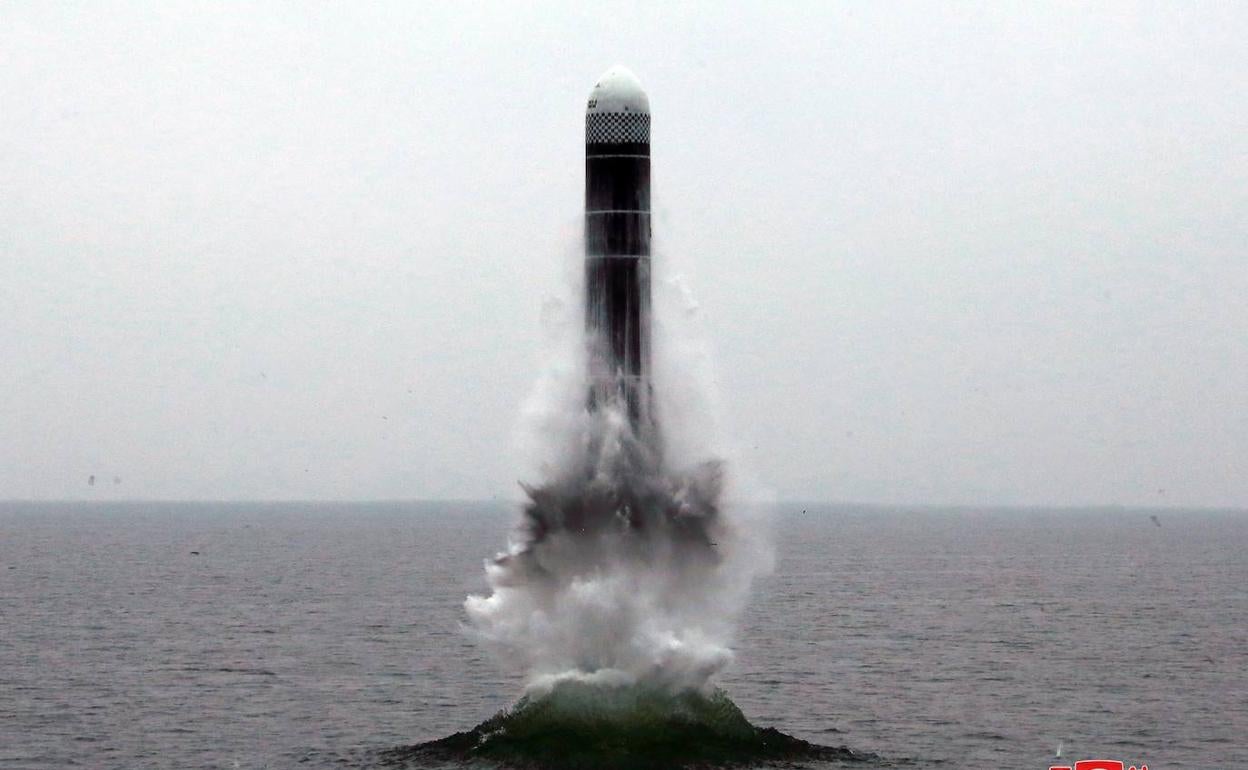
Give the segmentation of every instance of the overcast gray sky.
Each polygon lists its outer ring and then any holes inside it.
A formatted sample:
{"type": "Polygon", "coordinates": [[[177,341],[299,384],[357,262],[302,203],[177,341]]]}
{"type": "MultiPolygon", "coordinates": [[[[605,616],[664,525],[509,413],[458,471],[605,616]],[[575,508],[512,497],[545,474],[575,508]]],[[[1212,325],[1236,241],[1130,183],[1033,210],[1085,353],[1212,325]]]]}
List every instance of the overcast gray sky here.
{"type": "Polygon", "coordinates": [[[781,498],[930,503],[1248,505],[1248,6],[1242,3],[566,4],[4,3],[0,4],[0,498],[511,498],[526,461],[513,441],[520,405],[542,370],[542,304],[565,291],[582,205],[583,102],[598,73],[621,62],[647,85],[654,117],[657,273],[683,276],[698,300],[727,430],[743,463],[781,498]]]}

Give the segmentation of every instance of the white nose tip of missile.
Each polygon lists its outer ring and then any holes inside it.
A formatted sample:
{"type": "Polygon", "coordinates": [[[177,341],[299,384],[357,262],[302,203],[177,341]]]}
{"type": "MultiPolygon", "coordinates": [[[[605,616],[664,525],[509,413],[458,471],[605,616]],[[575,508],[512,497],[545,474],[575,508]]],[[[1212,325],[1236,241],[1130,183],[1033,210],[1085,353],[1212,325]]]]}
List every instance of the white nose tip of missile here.
{"type": "Polygon", "coordinates": [[[649,114],[649,103],[648,98],[638,78],[628,69],[617,64],[609,69],[599,77],[591,92],[588,100],[587,113],[632,113],[649,114]]]}

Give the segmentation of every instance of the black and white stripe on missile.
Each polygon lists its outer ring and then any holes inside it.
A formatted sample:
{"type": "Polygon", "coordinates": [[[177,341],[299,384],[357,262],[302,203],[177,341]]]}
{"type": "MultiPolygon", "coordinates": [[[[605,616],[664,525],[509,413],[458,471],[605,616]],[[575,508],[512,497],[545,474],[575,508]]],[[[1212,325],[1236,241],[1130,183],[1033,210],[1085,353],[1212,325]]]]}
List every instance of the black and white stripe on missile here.
{"type": "Polygon", "coordinates": [[[586,144],[624,144],[639,143],[648,144],[650,140],[650,115],[639,112],[586,112],[586,144]]]}

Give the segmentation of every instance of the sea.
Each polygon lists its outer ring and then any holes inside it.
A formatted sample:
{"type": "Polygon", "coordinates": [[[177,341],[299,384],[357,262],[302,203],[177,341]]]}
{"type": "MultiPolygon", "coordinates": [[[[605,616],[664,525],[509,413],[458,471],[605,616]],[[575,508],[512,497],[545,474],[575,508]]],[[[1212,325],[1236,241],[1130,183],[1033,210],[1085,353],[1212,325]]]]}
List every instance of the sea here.
{"type": "MultiPolygon", "coordinates": [[[[0,503],[0,768],[347,768],[420,766],[421,758],[394,751],[468,730],[521,699],[525,675],[483,649],[465,628],[464,598],[487,590],[482,561],[503,547],[517,507],[503,502],[275,503],[9,503],[0,503]]],[[[1248,512],[1113,508],[1079,510],[862,507],[791,503],[769,513],[775,568],[755,583],[734,644],[735,658],[716,683],[753,725],[853,754],[751,765],[762,767],[1046,768],[1104,758],[1155,770],[1248,768],[1248,512]]]]}

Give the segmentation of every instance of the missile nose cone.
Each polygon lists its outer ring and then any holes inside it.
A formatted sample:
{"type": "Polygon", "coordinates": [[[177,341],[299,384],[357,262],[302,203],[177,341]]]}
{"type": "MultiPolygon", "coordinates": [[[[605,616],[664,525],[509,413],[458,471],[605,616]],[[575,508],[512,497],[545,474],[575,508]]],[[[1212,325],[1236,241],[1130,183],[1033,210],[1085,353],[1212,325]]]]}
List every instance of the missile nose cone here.
{"type": "Polygon", "coordinates": [[[637,77],[627,69],[618,65],[609,69],[598,79],[589,96],[586,112],[586,146],[592,146],[631,144],[650,144],[650,114],[648,98],[637,77]]]}
{"type": "Polygon", "coordinates": [[[609,69],[599,77],[590,94],[586,114],[601,113],[632,113],[649,114],[649,103],[648,98],[638,78],[628,69],[617,64],[609,69]]]}

